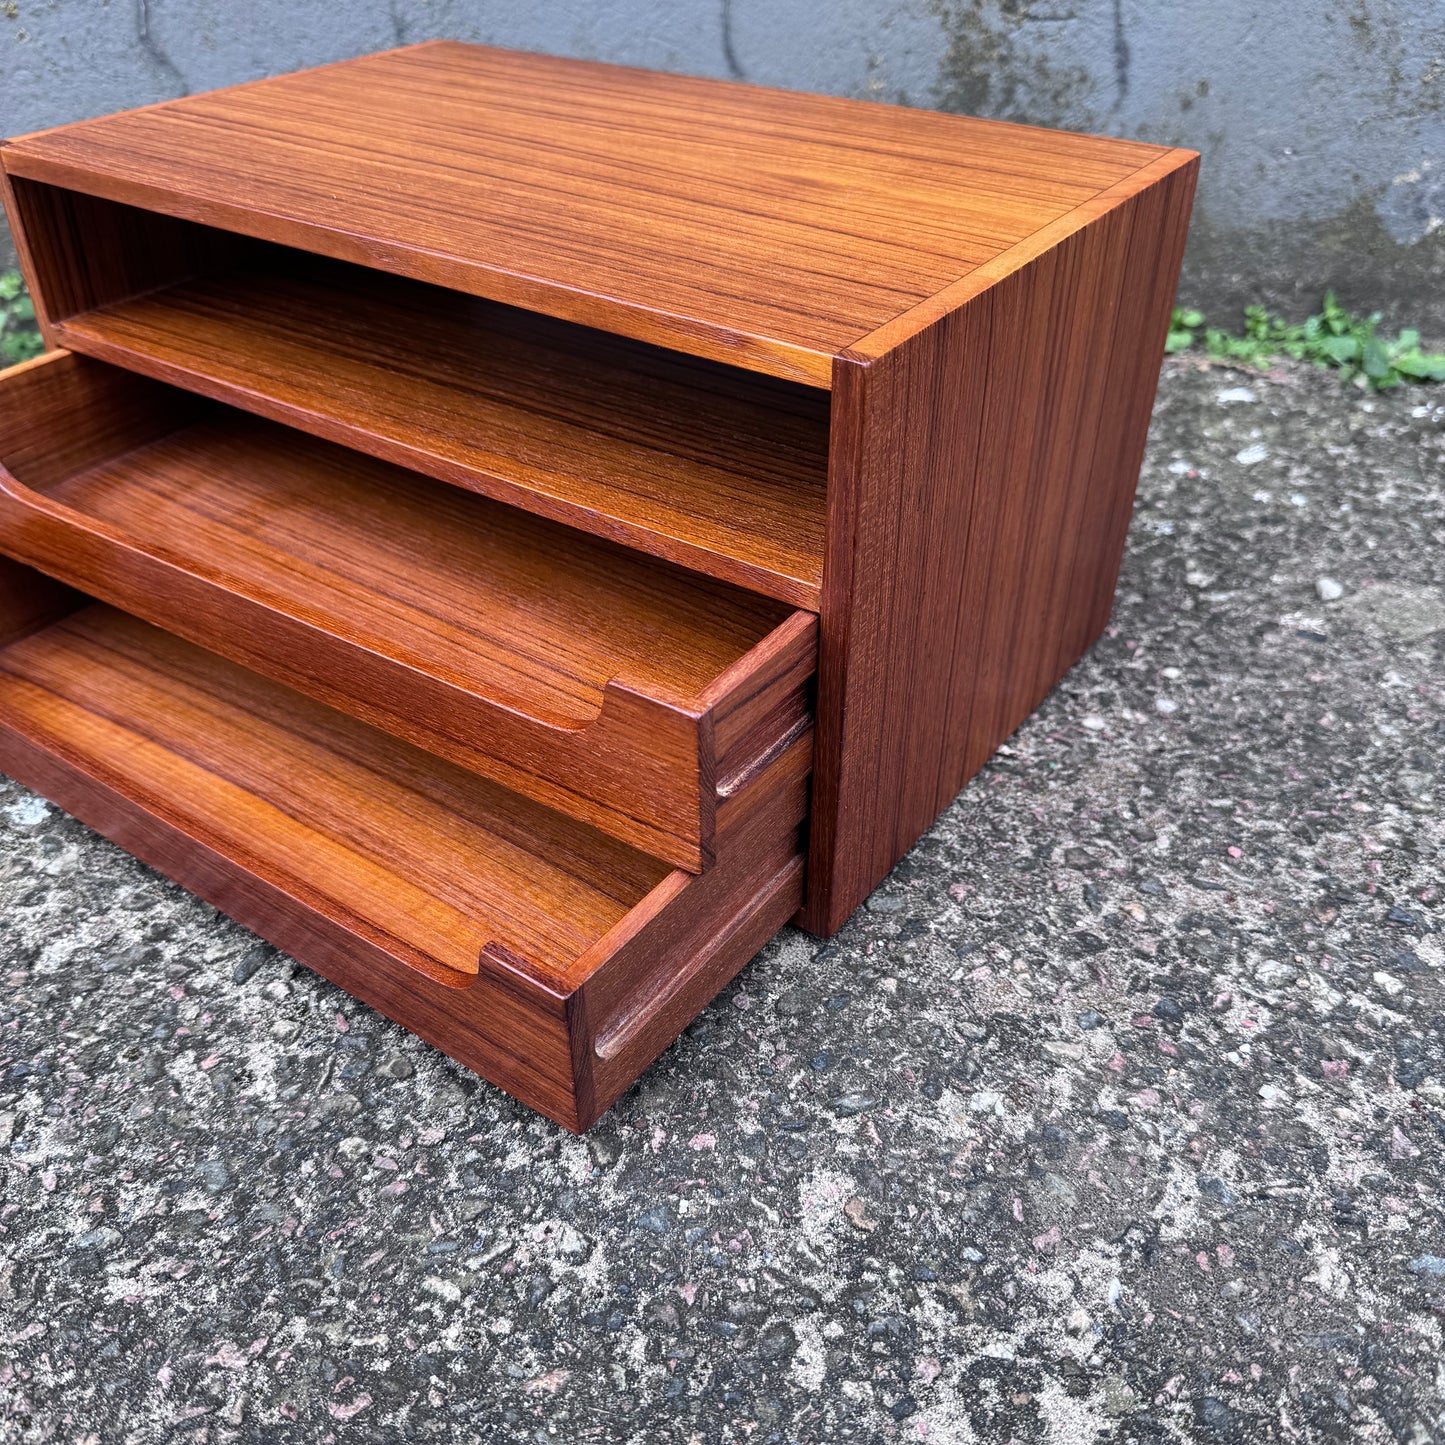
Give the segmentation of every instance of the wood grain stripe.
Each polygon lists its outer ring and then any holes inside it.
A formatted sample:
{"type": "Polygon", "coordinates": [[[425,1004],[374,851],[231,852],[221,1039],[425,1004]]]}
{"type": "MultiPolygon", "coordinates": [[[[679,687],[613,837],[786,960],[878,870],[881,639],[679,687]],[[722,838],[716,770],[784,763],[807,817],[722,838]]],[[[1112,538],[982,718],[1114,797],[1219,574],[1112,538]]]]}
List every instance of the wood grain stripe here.
{"type": "Polygon", "coordinates": [[[1112,599],[1192,197],[1198,158],[1176,151],[1171,166],[990,285],[938,317],[920,311],[905,325],[867,339],[876,356],[848,352],[835,371],[828,555],[821,622],[817,754],[806,926],[825,935],[835,930],[1104,627],[1112,599]]]}
{"type": "Polygon", "coordinates": [[[833,356],[1161,156],[1160,148],[875,105],[451,44],[438,43],[16,139],[2,153],[8,172],[378,267],[716,359],[828,386],[833,356]]]}

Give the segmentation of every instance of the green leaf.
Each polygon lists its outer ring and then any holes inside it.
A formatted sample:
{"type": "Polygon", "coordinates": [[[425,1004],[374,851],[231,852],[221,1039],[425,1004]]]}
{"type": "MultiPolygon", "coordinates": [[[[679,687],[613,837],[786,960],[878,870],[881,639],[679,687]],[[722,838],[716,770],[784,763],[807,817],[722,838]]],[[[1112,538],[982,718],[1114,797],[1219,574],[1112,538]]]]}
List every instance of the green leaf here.
{"type": "Polygon", "coordinates": [[[1323,301],[1322,318],[1327,328],[1334,334],[1339,335],[1350,329],[1352,322],[1349,316],[1339,304],[1333,291],[1327,291],[1323,301]]]}
{"type": "Polygon", "coordinates": [[[1427,354],[1415,350],[1394,358],[1394,367],[1401,374],[1414,380],[1425,381],[1445,381],[1445,354],[1427,354]]]}
{"type": "Polygon", "coordinates": [[[1328,359],[1340,366],[1358,360],[1360,350],[1358,341],[1352,336],[1344,335],[1335,335],[1323,339],[1320,344],[1320,349],[1328,359]]]}
{"type": "Polygon", "coordinates": [[[1257,304],[1245,307],[1245,315],[1246,319],[1245,332],[1246,336],[1255,339],[1262,339],[1267,336],[1270,328],[1270,319],[1265,309],[1257,304]]]}
{"type": "Polygon", "coordinates": [[[1201,326],[1204,321],[1203,313],[1196,309],[1184,309],[1176,308],[1175,315],[1178,325],[1188,329],[1195,329],[1201,326]]]}
{"type": "Polygon", "coordinates": [[[8,363],[17,363],[31,359],[43,352],[43,344],[40,337],[34,333],[21,332],[0,336],[0,355],[8,363]]]}
{"type": "Polygon", "coordinates": [[[28,296],[21,296],[14,301],[9,308],[10,321],[33,322],[35,318],[34,305],[28,296]]]}
{"type": "Polygon", "coordinates": [[[1362,355],[1362,364],[1364,372],[1371,380],[1378,381],[1389,376],[1392,370],[1392,363],[1388,348],[1376,337],[1370,335],[1364,343],[1362,355]]]}
{"type": "Polygon", "coordinates": [[[1175,330],[1171,329],[1166,337],[1165,350],[1166,354],[1175,354],[1189,349],[1194,343],[1194,333],[1190,330],[1175,330]]]}
{"type": "Polygon", "coordinates": [[[0,300],[9,301],[19,295],[23,289],[23,281],[20,272],[13,270],[0,273],[0,300]]]}

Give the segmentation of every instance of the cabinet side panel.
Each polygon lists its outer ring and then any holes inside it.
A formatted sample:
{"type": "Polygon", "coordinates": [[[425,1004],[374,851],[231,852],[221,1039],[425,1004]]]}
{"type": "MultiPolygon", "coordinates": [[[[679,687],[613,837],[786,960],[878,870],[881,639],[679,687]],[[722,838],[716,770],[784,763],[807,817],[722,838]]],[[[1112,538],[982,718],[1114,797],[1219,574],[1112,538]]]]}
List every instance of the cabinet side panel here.
{"type": "Polygon", "coordinates": [[[9,174],[1,176],[7,215],[47,343],[55,345],[52,326],[68,317],[170,284],[243,256],[255,243],[185,221],[9,174]]]}
{"type": "Polygon", "coordinates": [[[88,601],[83,595],[6,556],[0,555],[0,648],[25,637],[76,610],[88,601]]]}
{"type": "Polygon", "coordinates": [[[1180,266],[1197,165],[1190,160],[882,355],[841,357],[835,369],[828,551],[824,579],[809,897],[799,922],[820,935],[834,931],[1099,635],[1111,608],[1180,266]]]}

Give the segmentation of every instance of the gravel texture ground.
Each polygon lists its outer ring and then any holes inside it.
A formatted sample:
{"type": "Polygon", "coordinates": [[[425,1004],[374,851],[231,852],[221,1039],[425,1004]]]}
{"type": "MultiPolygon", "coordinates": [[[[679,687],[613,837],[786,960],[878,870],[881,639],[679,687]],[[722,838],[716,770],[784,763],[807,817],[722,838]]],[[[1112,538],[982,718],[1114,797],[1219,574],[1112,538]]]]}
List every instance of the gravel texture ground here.
{"type": "Polygon", "coordinates": [[[560,1133],[18,787],[0,783],[0,1433],[14,1441],[1052,1441],[1427,1441],[1445,1438],[1445,907],[1445,696],[1445,392],[1417,390],[1370,399],[1312,371],[1255,377],[1176,361],[1167,367],[1114,621],[1107,635],[832,942],[781,935],[586,1140],[560,1133]]]}

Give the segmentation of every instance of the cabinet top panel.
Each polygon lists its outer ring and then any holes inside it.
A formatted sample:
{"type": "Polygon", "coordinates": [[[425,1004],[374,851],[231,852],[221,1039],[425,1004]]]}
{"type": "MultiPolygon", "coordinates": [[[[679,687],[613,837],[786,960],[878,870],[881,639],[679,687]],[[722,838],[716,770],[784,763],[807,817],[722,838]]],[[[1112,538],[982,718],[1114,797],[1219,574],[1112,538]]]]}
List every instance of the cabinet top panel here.
{"type": "Polygon", "coordinates": [[[432,42],[12,139],[2,151],[8,172],[410,276],[673,348],[826,387],[834,357],[862,345],[865,354],[977,290],[1192,155],[1155,146],[1036,129],[867,102],[809,95],[447,42],[432,42]]]}

